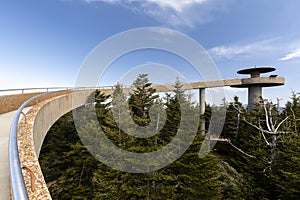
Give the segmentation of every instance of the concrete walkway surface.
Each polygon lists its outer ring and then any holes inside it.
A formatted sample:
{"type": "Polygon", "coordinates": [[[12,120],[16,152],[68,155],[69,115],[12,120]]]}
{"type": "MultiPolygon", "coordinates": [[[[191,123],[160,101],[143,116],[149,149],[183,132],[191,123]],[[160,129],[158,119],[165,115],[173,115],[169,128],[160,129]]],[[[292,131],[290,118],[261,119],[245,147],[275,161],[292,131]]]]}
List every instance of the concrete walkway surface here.
{"type": "MultiPolygon", "coordinates": [[[[10,198],[9,193],[9,163],[8,152],[9,136],[10,128],[12,120],[15,115],[16,111],[12,111],[12,112],[5,113],[0,115],[0,200],[7,200],[10,198]]],[[[24,114],[25,113],[32,107],[28,107],[23,110],[24,114]]]]}

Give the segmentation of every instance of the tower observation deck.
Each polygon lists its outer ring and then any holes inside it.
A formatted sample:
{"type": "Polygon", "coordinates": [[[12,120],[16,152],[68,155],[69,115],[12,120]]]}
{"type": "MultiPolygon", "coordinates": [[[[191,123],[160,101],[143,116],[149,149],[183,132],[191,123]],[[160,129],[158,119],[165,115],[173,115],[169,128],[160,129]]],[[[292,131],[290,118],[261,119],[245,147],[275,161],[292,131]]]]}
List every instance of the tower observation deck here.
{"type": "Polygon", "coordinates": [[[276,76],[278,75],[271,75],[268,77],[262,77],[260,76],[261,74],[271,72],[276,70],[276,68],[272,67],[255,67],[253,68],[249,68],[240,70],[236,73],[241,74],[249,74],[251,78],[247,78],[241,79],[242,83],[239,85],[233,85],[230,87],[244,88],[248,88],[248,109],[253,109],[254,105],[254,104],[258,102],[262,96],[262,87],[268,87],[284,85],[284,78],[278,77],[276,76]]]}

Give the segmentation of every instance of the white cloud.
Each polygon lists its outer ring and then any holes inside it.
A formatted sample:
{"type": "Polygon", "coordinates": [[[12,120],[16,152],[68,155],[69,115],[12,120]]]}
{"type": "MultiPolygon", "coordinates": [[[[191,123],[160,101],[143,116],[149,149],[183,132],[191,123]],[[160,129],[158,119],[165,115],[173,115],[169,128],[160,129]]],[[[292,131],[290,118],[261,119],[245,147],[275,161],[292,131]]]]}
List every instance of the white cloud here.
{"type": "Polygon", "coordinates": [[[238,44],[217,46],[212,48],[208,51],[212,57],[219,59],[230,59],[236,56],[244,56],[251,55],[264,52],[273,52],[278,50],[278,48],[276,44],[275,44],[278,39],[279,38],[273,38],[271,39],[263,40],[250,43],[246,44],[238,44]]]}
{"type": "Polygon", "coordinates": [[[178,12],[183,12],[185,8],[187,8],[194,5],[195,4],[201,4],[206,2],[208,0],[183,0],[177,1],[179,0],[144,0],[152,3],[156,4],[161,8],[170,8],[178,12]]]}
{"type": "Polygon", "coordinates": [[[111,3],[117,3],[121,1],[119,0],[83,0],[88,3],[94,2],[98,2],[111,3]]]}
{"type": "Polygon", "coordinates": [[[286,36],[273,37],[246,43],[237,43],[233,44],[216,46],[209,49],[208,52],[214,59],[221,60],[231,59],[239,57],[257,58],[259,57],[267,59],[267,56],[269,56],[268,59],[272,59],[274,61],[286,61],[291,60],[296,58],[300,58],[300,38],[298,34],[298,36],[290,35],[284,35],[286,36]],[[285,53],[289,51],[291,53],[285,53]]]}
{"type": "Polygon", "coordinates": [[[285,57],[280,58],[281,61],[285,61],[290,60],[295,58],[299,58],[300,56],[300,48],[296,50],[284,56],[285,57]]]}
{"type": "Polygon", "coordinates": [[[139,3],[143,6],[145,7],[149,4],[153,4],[156,5],[162,9],[169,8],[177,12],[182,12],[187,8],[196,4],[202,4],[206,2],[208,0],[84,0],[89,3],[91,2],[95,2],[114,3],[126,4],[135,3],[139,3]]]}
{"type": "Polygon", "coordinates": [[[89,3],[95,2],[99,2],[113,4],[117,4],[138,13],[143,13],[166,25],[178,28],[179,27],[188,27],[192,28],[199,24],[206,23],[214,19],[214,15],[213,17],[214,12],[224,11],[227,10],[226,4],[233,2],[231,0],[227,0],[226,2],[222,0],[83,0],[89,3]]]}

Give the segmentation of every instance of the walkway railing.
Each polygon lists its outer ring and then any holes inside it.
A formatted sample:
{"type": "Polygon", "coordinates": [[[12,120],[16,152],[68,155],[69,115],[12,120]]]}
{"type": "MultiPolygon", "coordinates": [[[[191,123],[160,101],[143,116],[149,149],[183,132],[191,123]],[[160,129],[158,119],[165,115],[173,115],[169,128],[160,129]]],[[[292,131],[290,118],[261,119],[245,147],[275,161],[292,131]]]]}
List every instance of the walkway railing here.
{"type": "Polygon", "coordinates": [[[27,190],[26,189],[25,184],[22,173],[18,149],[17,138],[17,131],[19,119],[22,112],[25,107],[32,101],[36,99],[50,93],[43,93],[38,95],[37,95],[29,99],[21,105],[21,106],[17,111],[13,119],[10,130],[9,145],[9,155],[10,177],[10,181],[12,193],[12,196],[14,200],[28,200],[27,190]]]}
{"type": "Polygon", "coordinates": [[[30,90],[38,90],[47,89],[47,92],[42,93],[30,98],[21,105],[17,111],[14,117],[10,128],[9,145],[9,155],[10,175],[10,182],[13,200],[28,200],[28,195],[25,184],[22,172],[22,168],[19,155],[17,137],[18,137],[17,132],[19,120],[21,115],[24,108],[33,101],[43,96],[51,94],[57,92],[80,90],[91,89],[112,89],[111,85],[109,87],[88,87],[68,88],[64,87],[48,88],[25,88],[9,90],[0,90],[0,91],[22,91],[22,92],[30,90]],[[58,90],[49,92],[50,89],[56,89],[58,90]]]}
{"type": "Polygon", "coordinates": [[[32,88],[22,88],[4,89],[0,89],[0,95],[9,93],[10,94],[24,94],[26,92],[45,92],[58,91],[65,90],[88,89],[95,88],[100,89],[112,89],[115,87],[113,86],[102,86],[100,87],[65,87],[50,87],[32,88]]]}
{"type": "Polygon", "coordinates": [[[63,90],[67,90],[72,88],[70,87],[46,87],[44,88],[21,88],[5,89],[0,89],[0,95],[5,94],[22,94],[30,92],[49,92],[54,90],[56,91],[63,90]]]}

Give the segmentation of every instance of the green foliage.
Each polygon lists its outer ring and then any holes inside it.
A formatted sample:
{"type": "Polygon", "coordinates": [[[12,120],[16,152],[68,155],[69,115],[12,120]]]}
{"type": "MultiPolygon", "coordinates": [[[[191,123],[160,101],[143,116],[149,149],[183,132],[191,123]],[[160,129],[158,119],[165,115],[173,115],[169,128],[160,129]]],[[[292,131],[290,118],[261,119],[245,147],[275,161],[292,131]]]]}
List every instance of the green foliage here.
{"type": "Polygon", "coordinates": [[[234,168],[224,161],[219,161],[218,166],[220,173],[219,182],[220,180],[220,186],[222,190],[222,199],[246,199],[247,194],[249,194],[250,190],[250,186],[246,181],[245,177],[234,168]]]}
{"type": "Polygon", "coordinates": [[[91,199],[94,195],[94,191],[95,183],[91,182],[91,177],[93,177],[93,172],[95,171],[98,161],[94,157],[90,155],[85,146],[78,142],[70,147],[72,149],[64,154],[64,159],[69,161],[70,164],[65,172],[58,180],[60,184],[54,184],[51,192],[53,199],[91,199]]]}
{"type": "Polygon", "coordinates": [[[154,102],[159,96],[155,94],[155,89],[150,86],[152,85],[149,81],[147,77],[149,75],[145,74],[140,74],[133,84],[134,89],[132,94],[130,95],[129,102],[129,106],[132,112],[133,119],[134,119],[136,123],[143,126],[147,125],[148,122],[150,117],[149,111],[154,102]]]}
{"type": "Polygon", "coordinates": [[[45,176],[46,182],[51,182],[56,180],[67,168],[67,164],[64,160],[64,153],[71,150],[71,145],[75,143],[80,139],[76,133],[76,132],[72,116],[72,113],[68,113],[54,124],[48,132],[43,144],[40,154],[39,161],[42,169],[45,176]]]}
{"type": "MultiPolygon", "coordinates": [[[[204,137],[199,130],[191,145],[179,159],[162,169],[153,172],[137,174],[122,172],[111,168],[96,160],[89,152],[91,146],[100,151],[110,151],[106,146],[100,146],[97,137],[99,130],[99,125],[111,142],[118,147],[130,152],[151,152],[159,150],[171,142],[179,131],[184,132],[187,136],[201,122],[196,116],[199,110],[181,88],[183,84],[177,79],[175,83],[175,90],[171,93],[167,93],[164,99],[160,99],[151,86],[146,74],[140,74],[133,84],[134,90],[127,98],[123,92],[122,86],[117,84],[113,94],[109,96],[97,90],[89,97],[87,106],[79,108],[80,112],[78,122],[85,125],[78,130],[81,138],[88,139],[89,143],[82,143],[75,128],[72,114],[68,113],[55,123],[48,133],[43,145],[39,160],[47,183],[53,199],[218,199],[300,199],[300,138],[298,130],[300,129],[300,98],[295,92],[283,111],[279,112],[276,105],[266,101],[266,108],[272,119],[266,119],[266,113],[264,107],[259,103],[253,111],[246,111],[236,96],[233,102],[225,102],[226,110],[226,120],[221,136],[229,139],[234,148],[228,144],[216,145],[214,150],[203,158],[199,159],[199,150],[204,141],[204,137]],[[280,125],[275,149],[265,143],[272,140],[272,135],[265,132],[265,137],[256,127],[267,130],[267,120],[272,120],[276,126],[288,116],[289,118],[280,125]],[[153,127],[145,129],[146,133],[156,131],[153,136],[146,138],[137,138],[127,133],[135,133],[136,125],[153,127]],[[275,158],[272,162],[272,154],[276,150],[275,158]],[[95,117],[90,113],[96,111],[95,117]]],[[[206,112],[203,116],[206,120],[206,129],[211,119],[211,111],[220,109],[206,105],[206,112]]],[[[109,152],[120,165],[124,164],[121,158],[113,152],[109,152]]],[[[180,149],[182,143],[175,147],[180,149]]]]}
{"type": "Polygon", "coordinates": [[[299,199],[300,195],[300,166],[299,168],[300,160],[300,137],[299,133],[291,133],[291,134],[283,136],[282,142],[278,149],[276,160],[274,165],[272,168],[272,173],[271,175],[274,180],[274,183],[279,192],[277,192],[278,198],[283,199],[299,199]]]}
{"type": "Polygon", "coordinates": [[[179,159],[169,167],[171,169],[171,173],[176,174],[177,178],[177,188],[176,199],[219,199],[221,188],[219,182],[219,173],[217,164],[219,159],[211,153],[199,160],[199,150],[203,139],[199,134],[195,139],[193,143],[181,158],[179,159]]]}
{"type": "Polygon", "coordinates": [[[234,97],[234,101],[229,103],[226,110],[226,118],[223,130],[221,136],[227,138],[229,138],[233,140],[238,138],[238,133],[240,128],[240,124],[242,120],[241,118],[242,113],[246,112],[245,111],[242,106],[243,105],[239,102],[239,98],[236,96],[234,97]]]}

